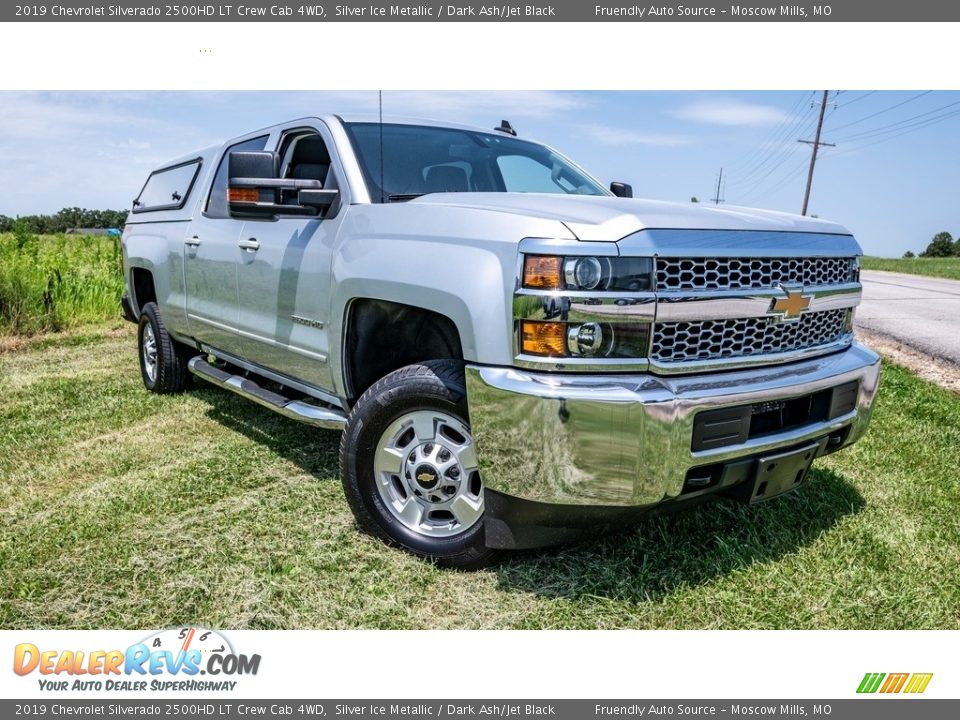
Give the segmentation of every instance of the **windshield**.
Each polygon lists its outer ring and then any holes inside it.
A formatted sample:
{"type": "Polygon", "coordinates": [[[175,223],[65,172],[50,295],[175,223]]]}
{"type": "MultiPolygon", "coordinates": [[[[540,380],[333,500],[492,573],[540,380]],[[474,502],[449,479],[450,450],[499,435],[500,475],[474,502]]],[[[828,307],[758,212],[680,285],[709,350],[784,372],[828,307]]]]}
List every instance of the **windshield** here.
{"type": "Polygon", "coordinates": [[[368,123],[346,123],[346,127],[359,159],[371,197],[375,202],[407,200],[424,194],[442,192],[513,192],[608,195],[607,191],[566,159],[544,146],[505,135],[426,126],[368,123]]]}

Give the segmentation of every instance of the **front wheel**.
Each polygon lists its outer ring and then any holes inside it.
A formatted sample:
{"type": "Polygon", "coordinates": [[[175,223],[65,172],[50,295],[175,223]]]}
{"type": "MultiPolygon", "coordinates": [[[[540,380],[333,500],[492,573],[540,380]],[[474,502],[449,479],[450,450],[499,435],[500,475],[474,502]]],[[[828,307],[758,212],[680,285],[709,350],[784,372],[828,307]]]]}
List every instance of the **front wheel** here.
{"type": "Polygon", "coordinates": [[[411,365],[391,373],[367,390],[350,413],[340,446],[341,474],[346,496],[361,528],[379,538],[448,567],[467,569],[482,567],[492,561],[495,552],[485,546],[483,490],[468,419],[462,362],[443,360],[411,365]]]}

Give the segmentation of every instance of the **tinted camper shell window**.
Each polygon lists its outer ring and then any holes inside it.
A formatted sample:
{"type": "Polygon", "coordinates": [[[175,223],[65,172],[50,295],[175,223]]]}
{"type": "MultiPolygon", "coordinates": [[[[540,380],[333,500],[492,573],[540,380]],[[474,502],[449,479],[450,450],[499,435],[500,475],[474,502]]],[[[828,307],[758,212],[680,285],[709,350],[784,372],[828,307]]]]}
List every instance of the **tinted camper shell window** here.
{"type": "Polygon", "coordinates": [[[195,183],[201,164],[201,157],[155,171],[151,173],[136,200],[134,200],[132,212],[136,213],[183,208],[195,183]]]}

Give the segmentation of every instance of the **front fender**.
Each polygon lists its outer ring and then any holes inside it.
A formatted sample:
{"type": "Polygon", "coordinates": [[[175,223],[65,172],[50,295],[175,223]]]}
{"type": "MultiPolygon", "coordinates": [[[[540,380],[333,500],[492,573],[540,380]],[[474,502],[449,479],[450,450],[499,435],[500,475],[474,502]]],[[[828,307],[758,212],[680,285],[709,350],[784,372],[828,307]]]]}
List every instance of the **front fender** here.
{"type": "MultiPolygon", "coordinates": [[[[414,239],[370,240],[351,240],[349,257],[342,254],[334,261],[335,287],[331,310],[331,346],[342,346],[347,310],[352,300],[364,298],[390,301],[436,312],[450,319],[459,333],[464,359],[478,364],[510,364],[512,356],[512,319],[508,296],[511,292],[516,259],[516,248],[502,257],[489,248],[438,243],[414,239]]],[[[332,370],[340,392],[344,391],[340,352],[332,356],[332,370]]]]}

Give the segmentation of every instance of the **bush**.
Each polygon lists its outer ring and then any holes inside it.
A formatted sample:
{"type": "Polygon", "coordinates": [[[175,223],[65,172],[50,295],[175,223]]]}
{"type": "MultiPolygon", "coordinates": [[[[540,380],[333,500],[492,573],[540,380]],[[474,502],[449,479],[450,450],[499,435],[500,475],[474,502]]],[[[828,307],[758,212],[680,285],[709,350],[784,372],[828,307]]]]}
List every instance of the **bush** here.
{"type": "Polygon", "coordinates": [[[914,258],[915,254],[911,251],[908,250],[903,254],[903,258],[914,258]]]}
{"type": "Polygon", "coordinates": [[[30,334],[47,331],[58,331],[77,324],[115,319],[119,314],[119,303],[123,288],[119,238],[56,235],[52,236],[38,236],[29,232],[25,223],[17,221],[12,233],[0,235],[0,334],[30,334]]]}

